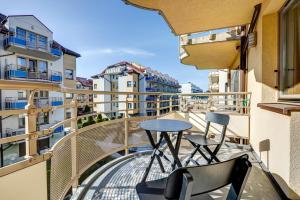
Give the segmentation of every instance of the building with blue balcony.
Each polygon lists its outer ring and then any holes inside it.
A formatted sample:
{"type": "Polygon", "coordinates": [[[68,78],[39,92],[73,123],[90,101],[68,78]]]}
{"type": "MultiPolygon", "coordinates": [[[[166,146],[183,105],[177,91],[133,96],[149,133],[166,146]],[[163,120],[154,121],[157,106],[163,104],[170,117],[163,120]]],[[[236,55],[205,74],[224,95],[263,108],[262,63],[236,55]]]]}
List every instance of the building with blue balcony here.
{"type": "MultiPolygon", "coordinates": [[[[54,40],[53,33],[43,22],[32,15],[7,15],[0,14],[0,50],[1,54],[0,59],[0,78],[13,81],[23,81],[30,82],[37,85],[42,84],[59,84],[63,87],[71,87],[73,81],[75,89],[76,77],[76,58],[81,57],[78,53],[66,48],[54,40]],[[64,74],[68,74],[68,77],[64,78],[64,74]]],[[[17,90],[6,90],[4,89],[0,91],[2,98],[1,109],[10,110],[24,109],[28,102],[27,100],[31,91],[17,90]]],[[[56,106],[60,106],[64,104],[65,100],[63,94],[58,92],[38,91],[34,95],[35,106],[39,107],[56,106]]],[[[47,125],[53,125],[53,122],[62,121],[70,110],[64,108],[60,108],[52,111],[46,112],[42,115],[39,115],[37,119],[39,124],[43,124],[42,128],[47,125]]],[[[2,126],[1,132],[5,133],[9,129],[13,133],[21,127],[23,127],[24,121],[24,115],[11,115],[4,118],[0,122],[2,126]]],[[[24,151],[23,147],[19,146],[20,152],[13,152],[17,155],[24,151]]],[[[43,140],[41,139],[40,147],[44,146],[43,140]]],[[[54,132],[61,131],[62,127],[54,132]]]]}
{"type": "MultiPolygon", "coordinates": [[[[109,66],[105,69],[99,74],[92,76],[93,82],[93,90],[124,92],[151,92],[155,94],[151,95],[142,95],[138,97],[130,97],[131,100],[137,100],[139,97],[139,105],[131,105],[129,103],[128,107],[138,108],[140,109],[132,109],[134,110],[128,114],[131,115],[155,115],[157,106],[156,102],[158,98],[158,95],[154,93],[162,92],[173,93],[177,93],[180,86],[177,80],[173,78],[166,74],[161,73],[148,67],[147,67],[134,63],[124,61],[109,66]]],[[[107,104],[103,105],[98,105],[94,107],[94,111],[98,112],[107,113],[113,110],[124,110],[125,108],[123,104],[117,105],[112,103],[111,105],[107,104]]],[[[110,95],[112,96],[104,95],[97,95],[93,97],[93,102],[113,101],[114,100],[125,101],[126,96],[118,95],[110,95]]],[[[169,109],[169,102],[161,102],[160,105],[162,113],[169,109]]],[[[169,101],[172,95],[166,95],[164,96],[160,96],[160,100],[164,99],[169,101]]]]}

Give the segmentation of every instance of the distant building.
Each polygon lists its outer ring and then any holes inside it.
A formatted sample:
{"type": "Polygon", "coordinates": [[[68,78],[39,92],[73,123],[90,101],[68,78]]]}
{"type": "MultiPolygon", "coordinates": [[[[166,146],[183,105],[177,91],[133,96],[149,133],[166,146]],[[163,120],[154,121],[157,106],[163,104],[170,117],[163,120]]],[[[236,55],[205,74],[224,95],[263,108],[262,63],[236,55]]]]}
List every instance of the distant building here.
{"type": "MultiPolygon", "coordinates": [[[[77,97],[78,103],[90,103],[90,105],[86,105],[81,107],[78,107],[78,115],[88,114],[89,113],[93,111],[93,105],[91,104],[93,101],[93,95],[91,94],[81,94],[77,97]]],[[[93,83],[92,79],[89,79],[81,77],[76,77],[76,89],[85,90],[93,90],[93,83]]]]}
{"type": "MultiPolygon", "coordinates": [[[[6,16],[0,13],[0,74],[0,78],[6,80],[14,80],[30,82],[37,84],[42,83],[50,83],[68,87],[75,87],[76,59],[81,55],[64,47],[53,39],[53,33],[49,28],[33,15],[12,15],[6,16]]],[[[25,90],[0,90],[0,106],[2,110],[13,110],[24,109],[28,103],[27,101],[30,91],[25,90]]],[[[9,137],[25,133],[25,116],[21,114],[19,115],[11,115],[4,118],[0,119],[1,127],[1,137],[9,137]]],[[[62,105],[68,101],[68,97],[61,93],[52,91],[42,91],[35,92],[34,101],[36,107],[58,106],[62,105]]],[[[66,109],[61,108],[51,111],[38,113],[37,118],[37,129],[42,130],[50,127],[54,124],[65,119],[70,112],[66,109]]],[[[52,134],[38,139],[38,151],[48,148],[60,138],[64,135],[64,124],[55,129],[52,134]]],[[[21,141],[13,145],[7,147],[5,154],[10,156],[14,159],[25,155],[25,143],[21,141]]]]}
{"type": "Polygon", "coordinates": [[[190,82],[181,84],[180,83],[181,87],[181,93],[186,94],[197,93],[201,93],[204,91],[201,88],[190,82]]]}
{"type": "MultiPolygon", "coordinates": [[[[102,73],[92,76],[93,80],[93,89],[100,91],[125,92],[160,92],[177,93],[180,86],[177,80],[165,74],[163,74],[148,67],[145,67],[135,63],[130,63],[125,61],[106,67],[102,73]]],[[[156,102],[147,103],[143,101],[156,101],[157,97],[156,95],[149,95],[139,96],[134,94],[129,96],[121,95],[94,95],[94,102],[124,101],[127,99],[129,101],[141,101],[139,102],[130,102],[126,105],[129,110],[129,115],[156,115],[156,102]]],[[[122,116],[125,112],[117,112],[117,110],[125,110],[125,104],[123,103],[111,102],[113,103],[99,104],[95,105],[94,110],[98,112],[102,112],[107,113],[108,117],[113,117],[122,116]]],[[[161,102],[160,106],[161,108],[160,112],[162,113],[166,111],[169,102],[161,102]]],[[[165,95],[160,97],[162,99],[168,99],[170,96],[165,95]]]]}
{"type": "Polygon", "coordinates": [[[208,90],[211,92],[240,92],[244,91],[243,82],[244,84],[244,79],[243,72],[240,70],[229,70],[225,69],[227,70],[221,70],[210,72],[208,76],[208,81],[209,85],[208,86],[208,90]]]}

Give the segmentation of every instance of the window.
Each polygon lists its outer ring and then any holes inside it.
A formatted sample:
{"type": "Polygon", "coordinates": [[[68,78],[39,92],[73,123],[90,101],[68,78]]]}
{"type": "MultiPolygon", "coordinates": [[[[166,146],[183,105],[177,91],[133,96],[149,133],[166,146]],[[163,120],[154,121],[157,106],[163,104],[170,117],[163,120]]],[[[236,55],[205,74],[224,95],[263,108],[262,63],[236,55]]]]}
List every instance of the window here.
{"type": "Polygon", "coordinates": [[[20,115],[18,119],[19,128],[25,128],[25,116],[24,115],[20,115]]]}
{"type": "Polygon", "coordinates": [[[136,81],[133,81],[133,87],[136,87],[136,81]]]}
{"type": "Polygon", "coordinates": [[[71,117],[71,112],[69,108],[66,112],[66,119],[70,119],[71,117]]]}
{"type": "Polygon", "coordinates": [[[131,81],[127,81],[127,87],[132,87],[132,82],[131,81]]]}
{"type": "Polygon", "coordinates": [[[94,94],[94,98],[97,98],[97,94],[94,94]]]}
{"type": "Polygon", "coordinates": [[[16,38],[20,39],[25,41],[26,39],[26,30],[22,29],[17,27],[16,30],[16,38]]]}
{"type": "Polygon", "coordinates": [[[74,71],[70,69],[66,69],[65,72],[65,78],[71,80],[75,79],[74,78],[74,71]]]}
{"type": "Polygon", "coordinates": [[[18,94],[18,98],[19,100],[26,99],[26,92],[22,91],[19,91],[18,94]]]}
{"type": "Polygon", "coordinates": [[[73,94],[71,93],[66,93],[66,98],[68,99],[72,99],[73,98],[73,94]]]}
{"type": "Polygon", "coordinates": [[[18,67],[22,68],[26,68],[27,66],[26,59],[23,57],[17,57],[17,63],[18,67]]]}
{"type": "Polygon", "coordinates": [[[132,103],[128,103],[128,109],[132,109],[132,103]]]}
{"type": "Polygon", "coordinates": [[[97,89],[97,84],[94,84],[94,89],[97,89]]]}
{"type": "Polygon", "coordinates": [[[49,113],[45,112],[40,112],[42,113],[38,113],[37,123],[40,125],[44,124],[48,124],[49,122],[49,113]]]}
{"type": "Polygon", "coordinates": [[[47,62],[45,61],[38,61],[39,71],[41,73],[47,74],[48,69],[47,68],[47,62]]]}
{"type": "Polygon", "coordinates": [[[280,98],[295,98],[300,99],[300,30],[300,2],[296,0],[292,0],[282,11],[280,14],[281,15],[280,24],[281,35],[280,42],[281,40],[280,52],[280,56],[281,60],[280,65],[280,98]]]}
{"type": "Polygon", "coordinates": [[[27,32],[27,46],[31,48],[36,48],[37,46],[37,35],[35,33],[28,31],[27,32]]]}
{"type": "Polygon", "coordinates": [[[38,48],[45,49],[47,49],[47,37],[40,35],[38,35],[38,48]]]}

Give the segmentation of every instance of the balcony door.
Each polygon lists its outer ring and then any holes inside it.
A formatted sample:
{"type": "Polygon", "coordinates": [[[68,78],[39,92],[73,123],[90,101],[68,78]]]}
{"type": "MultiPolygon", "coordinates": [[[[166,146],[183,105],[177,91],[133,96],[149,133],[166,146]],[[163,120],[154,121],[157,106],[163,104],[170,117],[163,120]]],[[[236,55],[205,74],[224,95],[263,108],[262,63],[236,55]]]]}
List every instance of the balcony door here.
{"type": "Polygon", "coordinates": [[[29,59],[29,78],[35,79],[38,78],[37,69],[37,61],[32,59],[29,59]]]}
{"type": "Polygon", "coordinates": [[[37,46],[37,35],[35,33],[28,31],[27,32],[27,46],[30,48],[34,48],[34,50],[37,46]]]}
{"type": "Polygon", "coordinates": [[[48,69],[47,62],[45,61],[38,61],[38,71],[40,75],[40,78],[46,80],[48,79],[48,69]]]}

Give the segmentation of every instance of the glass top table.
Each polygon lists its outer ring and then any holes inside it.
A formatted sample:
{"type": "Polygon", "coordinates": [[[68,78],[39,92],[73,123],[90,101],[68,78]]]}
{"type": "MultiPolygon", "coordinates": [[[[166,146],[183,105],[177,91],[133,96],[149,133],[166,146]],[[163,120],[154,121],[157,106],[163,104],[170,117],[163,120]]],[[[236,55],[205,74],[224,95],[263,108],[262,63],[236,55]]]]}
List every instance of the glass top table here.
{"type": "Polygon", "coordinates": [[[189,123],[184,121],[176,120],[163,119],[159,119],[157,120],[150,120],[144,121],[139,124],[141,128],[145,130],[148,137],[150,143],[153,148],[153,151],[151,157],[150,162],[145,172],[143,177],[142,182],[145,182],[150,171],[152,165],[155,158],[157,159],[161,170],[164,174],[165,171],[161,161],[161,157],[166,158],[164,159],[169,160],[159,148],[164,138],[170,151],[174,159],[172,163],[172,169],[174,170],[177,164],[178,167],[182,167],[182,165],[178,157],[179,147],[180,149],[180,144],[183,132],[184,131],[189,129],[192,128],[192,124],[189,123]],[[177,138],[176,142],[175,147],[174,147],[170,138],[168,132],[176,133],[177,134],[177,138]],[[155,143],[155,142],[152,136],[151,131],[155,131],[160,133],[158,142],[155,143]]]}

